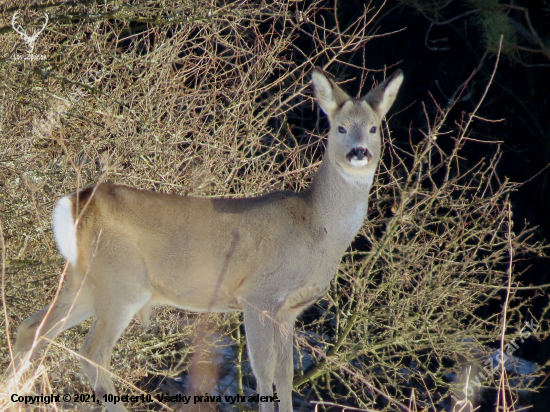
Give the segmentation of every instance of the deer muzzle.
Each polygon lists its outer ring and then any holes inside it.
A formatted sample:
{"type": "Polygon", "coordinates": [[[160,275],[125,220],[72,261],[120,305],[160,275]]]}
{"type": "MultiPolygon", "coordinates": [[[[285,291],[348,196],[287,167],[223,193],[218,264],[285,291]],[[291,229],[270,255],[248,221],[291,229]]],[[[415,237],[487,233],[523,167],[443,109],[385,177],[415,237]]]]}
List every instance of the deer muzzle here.
{"type": "Polygon", "coordinates": [[[372,155],[369,150],[363,147],[355,147],[349,151],[346,157],[350,163],[354,166],[362,166],[367,165],[368,161],[372,159],[372,155]]]}

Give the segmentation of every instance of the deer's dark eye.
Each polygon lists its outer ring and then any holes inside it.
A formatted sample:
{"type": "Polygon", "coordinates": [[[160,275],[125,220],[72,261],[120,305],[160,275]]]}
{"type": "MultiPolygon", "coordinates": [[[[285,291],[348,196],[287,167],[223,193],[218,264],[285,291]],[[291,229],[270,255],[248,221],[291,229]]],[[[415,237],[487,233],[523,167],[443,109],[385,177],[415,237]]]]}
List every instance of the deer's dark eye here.
{"type": "Polygon", "coordinates": [[[346,129],[342,126],[339,126],[338,129],[339,133],[343,134],[347,133],[346,129]]]}
{"type": "Polygon", "coordinates": [[[372,128],[371,126],[370,133],[375,133],[377,129],[376,125],[375,127],[374,125],[372,128]]]}

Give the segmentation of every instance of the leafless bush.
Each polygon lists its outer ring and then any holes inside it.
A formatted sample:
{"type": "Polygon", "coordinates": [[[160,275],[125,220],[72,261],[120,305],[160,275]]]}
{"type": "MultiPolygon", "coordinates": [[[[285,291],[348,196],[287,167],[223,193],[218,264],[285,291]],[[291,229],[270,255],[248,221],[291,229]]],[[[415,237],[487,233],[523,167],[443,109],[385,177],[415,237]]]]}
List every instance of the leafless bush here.
{"type": "MultiPolygon", "coordinates": [[[[469,139],[469,128],[476,112],[464,117],[454,131],[445,124],[452,107],[438,112],[434,119],[426,118],[430,128],[420,141],[404,146],[388,137],[375,191],[371,195],[373,206],[361,234],[369,246],[368,251],[352,249],[343,262],[336,282],[316,324],[315,348],[324,336],[330,337],[322,343],[328,350],[311,349],[320,362],[295,381],[297,386],[314,379],[313,388],[320,393],[330,392],[332,399],[354,398],[357,405],[368,410],[384,405],[391,410],[397,406],[407,411],[412,400],[418,407],[452,407],[449,397],[454,391],[462,393],[467,377],[465,373],[457,377],[456,386],[449,377],[467,365],[482,368],[495,350],[495,342],[506,352],[505,344],[517,339],[525,321],[521,311],[530,305],[530,300],[516,296],[518,274],[513,270],[516,261],[544,255],[546,247],[532,239],[533,229],[526,227],[513,232],[512,211],[508,196],[520,186],[498,176],[497,167],[501,153],[499,146],[474,165],[462,158],[466,146],[491,144],[469,139]],[[489,305],[499,301],[503,309],[498,313],[490,312],[489,305]],[[443,150],[439,144],[451,145],[451,149],[443,150]],[[336,332],[327,335],[326,329],[336,332]]],[[[536,390],[533,378],[541,374],[540,370],[527,379],[495,394],[495,405],[506,406],[506,398],[516,399],[518,389],[536,390]]],[[[461,403],[453,406],[455,411],[473,410],[476,396],[454,395],[461,403]]],[[[483,388],[497,388],[505,374],[484,372],[483,388]]],[[[536,335],[543,338],[549,333],[546,319],[536,335]]],[[[467,394],[478,391],[479,377],[475,385],[470,382],[467,394]]],[[[309,339],[301,339],[308,346],[309,339]]]]}
{"type": "MultiPolygon", "coordinates": [[[[10,338],[21,321],[51,300],[64,264],[55,248],[50,226],[51,208],[60,196],[92,183],[105,180],[158,191],[206,196],[252,196],[279,188],[303,190],[316,170],[321,155],[323,130],[303,116],[313,107],[309,95],[309,70],[317,63],[342,72],[352,53],[362,53],[369,38],[369,21],[378,10],[367,10],[345,29],[331,28],[325,17],[333,12],[323,0],[304,3],[287,0],[243,2],[212,6],[210,2],[166,0],[161,9],[157,2],[66,3],[34,8],[22,0],[17,6],[28,21],[47,12],[51,23],[35,44],[35,52],[47,55],[47,61],[29,62],[12,58],[27,51],[17,33],[9,32],[9,22],[16,8],[2,11],[0,77],[3,97],[1,105],[0,210],[5,242],[3,332],[10,338]]],[[[505,284],[515,285],[514,261],[543,253],[543,246],[531,240],[528,228],[514,234],[508,196],[518,186],[497,176],[498,152],[470,168],[461,158],[462,148],[469,143],[466,120],[458,130],[445,133],[447,111],[441,111],[423,140],[406,145],[395,143],[386,129],[385,155],[371,199],[371,211],[358,240],[369,247],[353,247],[343,260],[337,280],[328,296],[307,313],[296,337],[300,365],[311,355],[318,363],[298,372],[295,389],[325,401],[379,410],[391,410],[396,403],[441,409],[440,400],[450,395],[446,373],[459,372],[464,359],[481,363],[490,351],[486,345],[500,338],[500,318],[483,312],[489,303],[502,298],[505,284]],[[455,141],[452,150],[438,146],[441,141],[455,141]]],[[[158,308],[151,330],[145,333],[134,322],[114,349],[112,371],[124,380],[148,388],[150,379],[176,377],[188,370],[194,348],[190,338],[198,333],[194,315],[158,308]]],[[[80,346],[89,323],[66,331],[35,365],[35,375],[21,385],[38,393],[90,393],[89,385],[83,381],[73,354],[80,346]]],[[[237,344],[237,358],[246,358],[237,315],[216,316],[222,344],[237,344]]],[[[530,302],[515,299],[512,288],[507,302],[506,339],[517,333],[521,308],[530,302]]],[[[10,358],[8,340],[0,344],[2,366],[7,369],[10,358]]],[[[240,389],[249,372],[239,364],[236,377],[240,389]]],[[[2,391],[3,408],[15,407],[2,391]]],[[[118,380],[124,393],[138,390],[118,380]]],[[[549,328],[544,322],[538,335],[549,328]]]]}

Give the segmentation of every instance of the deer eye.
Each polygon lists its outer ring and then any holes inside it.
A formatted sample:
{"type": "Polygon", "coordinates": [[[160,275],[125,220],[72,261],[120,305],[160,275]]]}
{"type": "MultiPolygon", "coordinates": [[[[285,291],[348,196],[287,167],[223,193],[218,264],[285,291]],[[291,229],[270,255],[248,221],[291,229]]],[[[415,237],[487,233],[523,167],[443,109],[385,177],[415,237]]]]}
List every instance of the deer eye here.
{"type": "Polygon", "coordinates": [[[338,129],[339,133],[343,134],[347,133],[346,129],[342,126],[339,126],[338,129]]]}
{"type": "Polygon", "coordinates": [[[371,126],[370,133],[375,133],[377,129],[376,125],[375,127],[374,125],[372,128],[371,126]]]}

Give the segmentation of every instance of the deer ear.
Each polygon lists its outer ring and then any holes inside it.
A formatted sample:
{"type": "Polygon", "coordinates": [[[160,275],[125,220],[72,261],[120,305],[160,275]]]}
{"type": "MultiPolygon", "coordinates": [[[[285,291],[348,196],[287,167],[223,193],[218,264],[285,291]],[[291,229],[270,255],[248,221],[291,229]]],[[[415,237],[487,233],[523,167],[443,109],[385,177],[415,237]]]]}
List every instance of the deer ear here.
{"type": "Polygon", "coordinates": [[[323,70],[317,67],[313,70],[312,77],[314,94],[320,106],[324,113],[331,117],[335,110],[339,107],[346,101],[351,99],[347,93],[342,90],[323,70]]]}
{"type": "Polygon", "coordinates": [[[402,70],[397,70],[373,90],[363,97],[362,100],[365,100],[378,114],[380,118],[384,117],[394,102],[399,89],[403,81],[404,77],[402,70]]]}

